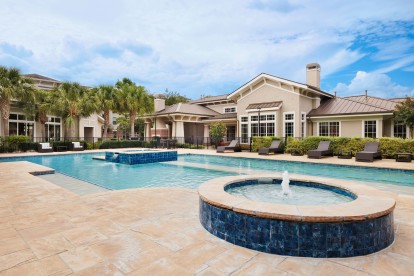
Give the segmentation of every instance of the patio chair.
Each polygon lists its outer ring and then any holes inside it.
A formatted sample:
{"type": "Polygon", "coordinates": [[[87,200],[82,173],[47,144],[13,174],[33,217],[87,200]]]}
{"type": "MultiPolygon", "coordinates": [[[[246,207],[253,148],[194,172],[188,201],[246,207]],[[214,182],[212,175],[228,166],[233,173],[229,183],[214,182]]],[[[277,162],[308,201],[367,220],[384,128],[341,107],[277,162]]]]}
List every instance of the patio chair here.
{"type": "Polygon", "coordinates": [[[227,150],[231,150],[236,151],[237,146],[238,148],[239,141],[237,140],[232,140],[230,144],[227,146],[219,146],[217,147],[217,151],[215,152],[219,153],[223,153],[227,150]]]}
{"type": "Polygon", "coordinates": [[[43,143],[39,143],[38,146],[38,152],[45,153],[49,152],[53,152],[53,147],[49,144],[51,143],[45,142],[43,143]]]}
{"type": "Polygon", "coordinates": [[[77,142],[72,142],[70,145],[70,150],[73,151],[82,151],[84,150],[84,146],[83,143],[77,142]]]}
{"type": "Polygon", "coordinates": [[[382,154],[380,150],[379,149],[379,143],[377,142],[366,142],[364,148],[364,150],[360,152],[357,152],[355,156],[355,161],[372,162],[373,162],[375,158],[382,159],[382,154]]]}
{"type": "Polygon", "coordinates": [[[271,147],[265,148],[260,148],[258,152],[259,155],[267,155],[270,153],[283,153],[284,151],[283,147],[280,145],[282,145],[281,140],[273,140],[270,146],[271,147]]]}
{"type": "Polygon", "coordinates": [[[317,149],[313,150],[310,150],[307,152],[308,158],[317,158],[319,159],[323,157],[321,156],[333,156],[333,150],[331,150],[329,149],[330,145],[330,141],[320,141],[317,149]]]}

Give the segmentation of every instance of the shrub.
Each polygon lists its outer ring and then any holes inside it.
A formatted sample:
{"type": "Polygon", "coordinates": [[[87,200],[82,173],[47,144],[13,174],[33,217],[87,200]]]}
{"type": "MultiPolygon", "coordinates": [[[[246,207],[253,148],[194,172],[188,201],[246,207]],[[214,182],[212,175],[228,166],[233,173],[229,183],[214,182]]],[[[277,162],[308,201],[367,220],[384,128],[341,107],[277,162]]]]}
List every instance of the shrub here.
{"type": "Polygon", "coordinates": [[[212,123],[210,127],[210,136],[212,144],[214,144],[217,148],[217,146],[222,140],[226,133],[226,127],[224,123],[222,122],[214,122],[216,123],[212,123]]]}
{"type": "Polygon", "coordinates": [[[121,148],[143,147],[147,148],[151,148],[153,147],[155,142],[153,141],[148,142],[144,141],[127,141],[123,140],[125,141],[106,141],[102,143],[99,147],[99,149],[121,148]]]}
{"type": "MultiPolygon", "coordinates": [[[[294,149],[300,149],[304,153],[312,149],[316,149],[320,141],[331,141],[331,149],[333,150],[334,154],[338,154],[339,150],[345,150],[352,151],[353,155],[357,152],[362,151],[366,142],[372,142],[378,140],[371,138],[364,138],[332,137],[307,137],[303,139],[297,139],[289,137],[286,147],[285,151],[290,153],[294,149]]],[[[395,153],[400,152],[406,152],[414,154],[414,139],[410,139],[392,138],[385,137],[378,139],[379,143],[379,148],[382,153],[384,158],[394,158],[395,153]]]]}
{"type": "Polygon", "coordinates": [[[14,135],[10,136],[2,137],[0,141],[1,143],[1,152],[27,151],[33,148],[37,148],[36,143],[31,142],[31,138],[29,136],[17,135],[14,135]]]}
{"type": "Polygon", "coordinates": [[[262,137],[258,136],[252,138],[252,150],[253,152],[257,152],[260,148],[266,148],[270,146],[273,140],[282,140],[282,147],[283,145],[283,138],[279,137],[271,136],[264,136],[262,137]]]}

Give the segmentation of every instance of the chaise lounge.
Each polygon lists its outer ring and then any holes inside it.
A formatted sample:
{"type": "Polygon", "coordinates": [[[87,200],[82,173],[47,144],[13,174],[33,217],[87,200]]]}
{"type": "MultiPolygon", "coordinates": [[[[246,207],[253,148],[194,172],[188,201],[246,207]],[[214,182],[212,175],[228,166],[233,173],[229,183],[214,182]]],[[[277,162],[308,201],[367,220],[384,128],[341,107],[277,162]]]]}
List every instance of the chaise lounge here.
{"type": "Polygon", "coordinates": [[[275,153],[273,154],[279,153],[283,153],[284,151],[283,147],[281,147],[282,143],[281,144],[281,140],[273,140],[270,146],[271,147],[265,148],[260,148],[258,152],[259,155],[267,155],[270,153],[275,153]]]}
{"type": "Polygon", "coordinates": [[[319,159],[323,157],[321,156],[333,156],[333,150],[331,150],[329,149],[330,145],[330,141],[320,141],[317,149],[313,150],[310,150],[307,152],[308,158],[317,158],[319,159]]]}
{"type": "Polygon", "coordinates": [[[53,152],[53,147],[49,144],[51,143],[45,142],[43,143],[39,143],[38,146],[38,152],[42,153],[53,152]]]}
{"type": "Polygon", "coordinates": [[[230,144],[227,146],[219,146],[217,147],[217,151],[215,152],[219,153],[223,153],[227,150],[231,150],[236,151],[236,147],[237,148],[239,143],[238,140],[232,140],[230,144]]]}
{"type": "Polygon", "coordinates": [[[364,150],[360,152],[357,152],[355,156],[355,161],[369,162],[373,162],[375,158],[382,159],[382,154],[380,150],[379,149],[379,143],[377,142],[366,142],[364,148],[364,150]]]}
{"type": "Polygon", "coordinates": [[[83,151],[84,149],[83,143],[77,142],[72,142],[70,145],[70,150],[73,151],[83,151]]]}

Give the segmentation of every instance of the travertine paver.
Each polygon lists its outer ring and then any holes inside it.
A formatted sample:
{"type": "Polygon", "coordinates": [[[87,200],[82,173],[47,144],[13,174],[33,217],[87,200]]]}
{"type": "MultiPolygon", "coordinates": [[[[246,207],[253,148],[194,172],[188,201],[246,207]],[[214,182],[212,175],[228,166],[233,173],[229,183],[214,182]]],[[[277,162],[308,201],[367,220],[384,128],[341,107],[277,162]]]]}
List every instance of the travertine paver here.
{"type": "Polygon", "coordinates": [[[203,229],[198,220],[198,196],[195,190],[172,188],[133,189],[80,196],[39,178],[28,174],[27,171],[40,170],[43,167],[22,161],[21,163],[0,163],[0,274],[5,275],[183,275],[310,275],[414,275],[414,196],[400,194],[397,198],[397,206],[395,211],[396,239],[392,246],[380,252],[367,256],[342,259],[322,259],[300,258],[272,255],[238,247],[216,238],[203,229]]]}

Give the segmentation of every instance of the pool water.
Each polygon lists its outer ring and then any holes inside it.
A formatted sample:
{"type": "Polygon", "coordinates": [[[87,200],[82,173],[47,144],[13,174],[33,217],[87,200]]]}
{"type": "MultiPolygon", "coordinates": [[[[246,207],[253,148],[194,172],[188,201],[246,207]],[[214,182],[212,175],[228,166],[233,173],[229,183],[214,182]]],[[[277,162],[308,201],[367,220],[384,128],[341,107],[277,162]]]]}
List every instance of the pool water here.
{"type": "Polygon", "coordinates": [[[119,189],[153,187],[167,187],[196,188],[202,183],[210,179],[223,176],[238,175],[254,170],[266,171],[280,173],[286,170],[291,174],[299,174],[378,183],[410,186],[414,186],[414,171],[369,168],[363,167],[342,166],[311,163],[239,158],[220,156],[194,155],[179,155],[177,160],[180,164],[173,162],[129,165],[107,162],[99,160],[93,160],[91,156],[104,156],[104,153],[89,153],[85,154],[72,154],[48,156],[37,156],[6,158],[0,158],[0,162],[27,161],[50,167],[63,174],[85,181],[111,189],[119,189]],[[198,164],[208,167],[210,164],[215,170],[211,169],[190,167],[198,164]],[[220,168],[227,169],[226,171],[218,169],[220,168]]]}
{"type": "Polygon", "coordinates": [[[270,183],[264,184],[259,184],[245,185],[237,187],[231,187],[225,191],[235,196],[242,197],[255,201],[281,204],[296,205],[304,205],[311,206],[324,205],[339,204],[349,202],[354,199],[348,195],[337,193],[331,190],[299,185],[295,185],[292,181],[290,187],[291,195],[284,195],[280,184],[274,184],[270,183]]]}

